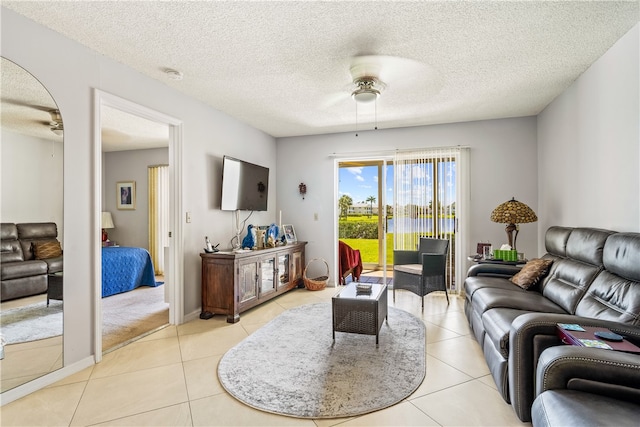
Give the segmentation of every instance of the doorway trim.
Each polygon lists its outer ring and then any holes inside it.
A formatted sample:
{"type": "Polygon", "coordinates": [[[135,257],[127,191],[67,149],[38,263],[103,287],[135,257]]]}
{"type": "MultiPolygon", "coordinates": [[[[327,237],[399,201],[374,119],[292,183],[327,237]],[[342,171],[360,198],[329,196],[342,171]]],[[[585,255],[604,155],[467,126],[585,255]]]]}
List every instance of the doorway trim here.
{"type": "Polygon", "coordinates": [[[169,324],[181,324],[184,320],[184,256],[183,225],[181,221],[181,215],[183,202],[181,194],[182,182],[182,121],[155,110],[98,89],[94,89],[94,144],[93,168],[94,172],[93,181],[94,194],[93,205],[94,252],[93,257],[94,269],[94,355],[96,364],[102,360],[102,281],[101,230],[102,182],[102,142],[101,131],[102,127],[101,118],[102,107],[109,107],[169,126],[169,157],[170,217],[171,243],[169,247],[169,273],[166,277],[165,283],[171,283],[174,289],[169,294],[169,324]]]}

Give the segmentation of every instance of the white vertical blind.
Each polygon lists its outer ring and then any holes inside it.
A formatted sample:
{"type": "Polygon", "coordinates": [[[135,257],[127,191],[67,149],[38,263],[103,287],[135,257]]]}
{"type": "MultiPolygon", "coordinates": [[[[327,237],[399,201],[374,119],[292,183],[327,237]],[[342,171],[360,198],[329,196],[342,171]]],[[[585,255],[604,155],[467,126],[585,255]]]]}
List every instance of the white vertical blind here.
{"type": "Polygon", "coordinates": [[[149,250],[154,266],[156,275],[160,275],[164,274],[164,247],[169,246],[169,168],[166,164],[148,167],[149,196],[149,250]]]}
{"type": "Polygon", "coordinates": [[[457,147],[447,147],[397,152],[394,161],[394,250],[417,250],[420,237],[430,237],[450,240],[447,281],[447,288],[457,292],[456,277],[463,278],[465,273],[461,269],[464,264],[461,250],[467,246],[461,238],[464,234],[459,227],[461,218],[466,219],[466,210],[468,195],[468,149],[457,147]]]}

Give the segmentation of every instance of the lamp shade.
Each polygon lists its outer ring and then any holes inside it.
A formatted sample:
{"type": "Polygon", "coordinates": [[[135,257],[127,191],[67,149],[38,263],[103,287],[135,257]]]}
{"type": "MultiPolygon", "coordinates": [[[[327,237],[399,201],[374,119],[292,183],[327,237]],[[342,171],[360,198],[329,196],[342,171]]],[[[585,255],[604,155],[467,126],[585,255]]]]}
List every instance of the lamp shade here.
{"type": "Polygon", "coordinates": [[[491,221],[506,224],[518,224],[536,222],[538,219],[534,211],[527,205],[512,198],[512,199],[501,204],[493,210],[490,217],[491,221]]]}
{"type": "Polygon", "coordinates": [[[102,216],[101,219],[102,227],[100,228],[106,229],[115,228],[113,221],[112,216],[110,212],[102,212],[102,216]]]}

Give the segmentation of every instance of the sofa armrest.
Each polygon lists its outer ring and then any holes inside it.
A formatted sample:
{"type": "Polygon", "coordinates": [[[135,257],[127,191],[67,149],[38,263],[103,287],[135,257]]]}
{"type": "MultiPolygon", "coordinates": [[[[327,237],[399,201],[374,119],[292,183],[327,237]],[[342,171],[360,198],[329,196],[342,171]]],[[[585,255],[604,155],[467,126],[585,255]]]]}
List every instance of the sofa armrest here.
{"type": "Polygon", "coordinates": [[[487,263],[485,264],[476,264],[471,266],[468,271],[467,276],[484,276],[501,277],[508,278],[514,275],[521,270],[521,266],[510,265],[494,264],[487,263]]]}
{"type": "Polygon", "coordinates": [[[531,421],[531,406],[535,397],[535,374],[539,358],[542,352],[550,347],[563,345],[557,335],[557,323],[575,323],[585,326],[601,326],[627,337],[631,341],[637,344],[640,339],[640,327],[623,324],[616,322],[565,314],[543,313],[528,313],[517,317],[513,322],[510,329],[508,367],[510,399],[514,409],[521,421],[531,421]]]}
{"type": "Polygon", "coordinates": [[[540,355],[536,375],[536,396],[547,390],[553,390],[564,389],[580,391],[607,396],[619,400],[623,400],[635,403],[640,402],[640,355],[608,350],[571,346],[558,346],[546,350],[540,355]]]}

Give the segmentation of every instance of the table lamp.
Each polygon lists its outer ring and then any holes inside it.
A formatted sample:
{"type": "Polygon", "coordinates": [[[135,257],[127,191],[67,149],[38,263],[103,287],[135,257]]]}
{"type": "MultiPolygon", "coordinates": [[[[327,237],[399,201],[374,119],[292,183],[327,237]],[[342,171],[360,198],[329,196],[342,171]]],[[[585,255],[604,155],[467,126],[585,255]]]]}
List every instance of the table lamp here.
{"type": "Polygon", "coordinates": [[[537,217],[534,211],[527,205],[512,198],[512,199],[501,204],[492,211],[490,218],[490,220],[494,222],[507,224],[505,230],[508,237],[508,243],[512,250],[516,250],[516,241],[519,230],[519,224],[535,222],[537,221],[537,217]]]}
{"type": "Polygon", "coordinates": [[[101,222],[102,224],[102,242],[106,242],[108,239],[108,234],[106,230],[106,229],[115,228],[113,221],[112,216],[110,212],[102,212],[101,222]]]}

